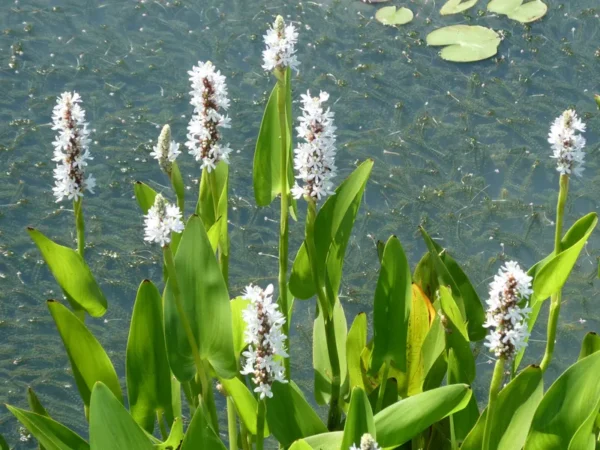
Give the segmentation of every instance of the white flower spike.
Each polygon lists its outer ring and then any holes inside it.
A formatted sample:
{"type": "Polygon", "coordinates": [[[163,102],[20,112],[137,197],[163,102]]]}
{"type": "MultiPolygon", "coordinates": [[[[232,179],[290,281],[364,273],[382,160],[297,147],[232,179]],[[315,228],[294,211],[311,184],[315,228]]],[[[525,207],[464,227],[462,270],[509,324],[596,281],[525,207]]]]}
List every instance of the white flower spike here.
{"type": "Polygon", "coordinates": [[[216,70],[214,65],[209,61],[205,63],[199,62],[189,73],[192,86],[191,94],[192,98],[190,103],[194,106],[194,112],[188,126],[187,142],[185,144],[191,155],[195,157],[196,161],[201,161],[201,168],[210,172],[215,169],[217,164],[222,160],[229,165],[229,156],[232,151],[228,144],[220,144],[221,136],[218,128],[230,128],[230,118],[221,112],[228,109],[230,103],[226,83],[226,77],[216,70]]]}
{"type": "Polygon", "coordinates": [[[264,40],[266,47],[263,53],[263,70],[268,71],[279,70],[283,71],[288,67],[298,72],[299,62],[297,59],[295,47],[298,37],[298,33],[296,29],[292,24],[285,26],[284,19],[278,15],[273,25],[264,36],[264,40]]]}
{"type": "Polygon", "coordinates": [[[302,107],[303,115],[299,118],[300,124],[296,129],[299,137],[306,140],[295,149],[294,166],[298,174],[296,178],[304,183],[301,187],[297,181],[292,189],[292,196],[297,199],[306,196],[319,200],[334,193],[332,180],[336,175],[337,168],[335,164],[336,148],[336,128],[333,123],[334,114],[330,109],[324,110],[323,105],[329,98],[329,94],[322,91],[318,97],[311,97],[310,92],[301,96],[303,105],[302,107]]]}
{"type": "Polygon", "coordinates": [[[52,129],[59,132],[53,144],[54,148],[54,155],[52,160],[56,162],[57,166],[54,170],[55,186],[53,190],[57,203],[66,198],[70,200],[83,197],[85,189],[92,193],[97,183],[91,174],[85,179],[85,169],[88,160],[94,159],[90,156],[89,147],[90,142],[88,124],[85,120],[85,112],[81,107],[81,96],[76,92],[64,92],[58,99],[53,111],[53,124],[52,129]]]}
{"type": "Polygon", "coordinates": [[[360,446],[352,445],[348,450],[381,450],[381,448],[369,433],[365,433],[361,438],[360,446]]]}
{"type": "Polygon", "coordinates": [[[586,131],[586,126],[577,115],[574,110],[567,110],[553,122],[549,135],[548,141],[551,145],[553,150],[552,158],[557,159],[557,171],[562,175],[570,175],[581,176],[584,169],[584,162],[585,154],[584,149],[586,142],[585,138],[576,132],[582,133],[586,131]]]}
{"type": "Polygon", "coordinates": [[[273,396],[271,388],[274,381],[286,382],[282,358],[288,357],[285,345],[285,336],[281,330],[285,322],[285,318],[272,298],[273,290],[273,285],[271,284],[264,290],[257,286],[250,285],[246,287],[243,297],[251,302],[243,312],[243,318],[246,323],[245,342],[249,345],[247,350],[242,353],[245,359],[244,366],[240,373],[244,375],[253,375],[253,380],[256,386],[254,391],[258,393],[261,399],[273,396]]]}
{"type": "Polygon", "coordinates": [[[526,347],[529,334],[527,322],[531,309],[527,307],[520,307],[519,303],[523,300],[527,300],[533,292],[531,286],[532,278],[523,271],[515,261],[508,261],[499,271],[490,285],[488,304],[487,320],[483,327],[492,328],[486,339],[485,345],[497,356],[509,360],[522,349],[526,347]]]}
{"type": "Polygon", "coordinates": [[[184,229],[181,212],[177,206],[168,203],[160,193],[155,198],[154,204],[145,216],[145,235],[144,240],[153,243],[157,243],[164,247],[171,242],[171,233],[181,233],[184,229]]]}
{"type": "Polygon", "coordinates": [[[174,141],[171,141],[171,133],[169,125],[165,125],[162,130],[159,136],[157,145],[153,147],[153,152],[149,153],[153,158],[157,160],[162,171],[166,173],[170,176],[172,168],[172,164],[180,154],[179,144],[174,141]]]}

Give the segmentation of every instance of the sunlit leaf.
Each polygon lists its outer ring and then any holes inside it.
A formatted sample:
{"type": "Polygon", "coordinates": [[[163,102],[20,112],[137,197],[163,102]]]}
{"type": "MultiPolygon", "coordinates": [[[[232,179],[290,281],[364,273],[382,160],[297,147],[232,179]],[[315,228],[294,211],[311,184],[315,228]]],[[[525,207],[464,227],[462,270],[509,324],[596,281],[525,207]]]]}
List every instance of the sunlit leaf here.
{"type": "Polygon", "coordinates": [[[479,0],[448,0],[442,7],[440,10],[440,15],[447,15],[456,14],[464,11],[474,6],[479,0]]]}
{"type": "MultiPolygon", "coordinates": [[[[235,377],[230,379],[221,379],[220,381],[229,396],[233,399],[238,415],[250,433],[256,436],[257,430],[257,400],[244,383],[235,377]]],[[[269,435],[269,431],[267,426],[265,426],[264,435],[265,437],[269,435]]]]}
{"type": "Polygon", "coordinates": [[[540,0],[491,0],[487,7],[488,11],[500,14],[507,15],[510,19],[518,21],[522,23],[528,23],[539,19],[545,15],[548,9],[547,5],[540,0]]]}
{"type": "Polygon", "coordinates": [[[376,434],[372,410],[367,396],[364,390],[360,388],[353,388],[351,395],[350,404],[344,427],[343,439],[341,448],[346,449],[354,445],[358,446],[363,435],[367,433],[376,439],[376,434]]]}
{"type": "Polygon", "coordinates": [[[578,360],[580,360],[596,352],[600,351],[600,336],[594,332],[590,332],[586,334],[583,340],[578,360]]]}
{"type": "Polygon", "coordinates": [[[458,25],[453,25],[438,29],[430,33],[426,39],[428,46],[445,46],[439,54],[444,60],[455,62],[471,62],[483,60],[496,55],[501,39],[499,35],[494,30],[480,26],[458,25]]]}
{"type": "Polygon", "coordinates": [[[396,6],[388,6],[379,9],[376,13],[375,18],[380,22],[385,25],[403,25],[408,23],[412,21],[414,16],[412,11],[410,9],[403,7],[396,9],[396,6]]]}
{"type": "Polygon", "coordinates": [[[365,390],[361,360],[361,353],[366,345],[367,337],[367,318],[365,313],[359,313],[356,317],[347,335],[346,348],[346,357],[348,369],[349,385],[349,389],[356,387],[360,387],[365,390]]]}
{"type": "Polygon", "coordinates": [[[154,205],[155,198],[157,194],[155,190],[146,184],[139,181],[134,183],[134,193],[137,201],[144,215],[148,213],[149,209],[154,205]]]}

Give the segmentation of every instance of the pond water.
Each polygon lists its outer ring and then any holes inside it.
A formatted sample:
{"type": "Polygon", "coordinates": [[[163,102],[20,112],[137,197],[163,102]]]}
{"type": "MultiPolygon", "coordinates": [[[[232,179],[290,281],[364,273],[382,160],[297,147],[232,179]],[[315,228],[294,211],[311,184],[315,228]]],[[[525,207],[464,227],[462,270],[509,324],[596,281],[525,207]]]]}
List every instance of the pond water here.
{"type": "MultiPolygon", "coordinates": [[[[143,278],[161,281],[159,250],[143,243],[142,216],[133,197],[132,182],[142,180],[167,193],[168,181],[148,155],[163,123],[170,123],[175,140],[183,142],[191,111],[187,71],[199,60],[211,60],[228,77],[233,128],[224,135],[236,151],[231,160],[231,296],[237,295],[248,282],[276,283],[278,202],[270,208],[256,208],[251,188],[252,156],[260,119],[273,79],[261,70],[262,35],[277,13],[299,26],[301,72],[294,80],[294,93],[329,91],[338,129],[340,181],[367,157],[376,161],[349,247],[341,298],[350,322],[359,311],[370,311],[378,267],[374,241],[396,233],[414,265],[426,249],[416,229],[421,223],[461,264],[484,300],[489,282],[504,258],[516,259],[528,267],[551,252],[558,178],[546,139],[550,122],[567,107],[575,107],[589,126],[585,177],[572,183],[566,225],[596,208],[600,192],[599,119],[592,93],[600,91],[599,12],[596,0],[552,1],[546,18],[530,27],[485,13],[485,0],[463,15],[440,17],[441,1],[392,2],[413,9],[415,21],[400,28],[385,27],[372,19],[377,8],[357,0],[286,1],[240,0],[117,1],[113,0],[2,0],[0,20],[0,379],[0,402],[26,407],[26,388],[31,385],[54,417],[85,434],[82,407],[63,347],[44,302],[61,294],[24,229],[31,224],[62,244],[74,245],[74,230],[71,204],[55,204],[52,192],[52,131],[49,122],[56,96],[67,89],[80,92],[93,133],[93,160],[88,169],[98,180],[97,194],[86,197],[87,258],[108,299],[110,308],[104,318],[89,320],[90,327],[108,351],[119,374],[124,376],[124,350],[136,287],[143,278]],[[437,50],[423,45],[427,33],[439,27],[458,23],[482,25],[505,31],[498,57],[478,63],[458,65],[440,60],[437,50]]],[[[566,288],[555,361],[549,371],[550,380],[576,359],[581,339],[588,330],[599,331],[597,260],[600,255],[600,233],[589,241],[566,288]]],[[[312,383],[310,342],[314,303],[296,302],[292,340],[293,376],[306,388],[312,383]]],[[[187,185],[187,214],[193,210],[197,194],[198,166],[186,152],[179,160],[187,185]]],[[[17,448],[33,448],[33,442],[19,442],[18,423],[3,407],[0,411],[0,431],[17,448]]],[[[482,353],[477,360],[480,371],[475,392],[483,400],[490,375],[489,357],[482,353]]],[[[525,360],[538,361],[544,349],[545,330],[536,329],[525,360]]],[[[303,210],[300,221],[292,225],[290,258],[301,243],[303,210]]]]}

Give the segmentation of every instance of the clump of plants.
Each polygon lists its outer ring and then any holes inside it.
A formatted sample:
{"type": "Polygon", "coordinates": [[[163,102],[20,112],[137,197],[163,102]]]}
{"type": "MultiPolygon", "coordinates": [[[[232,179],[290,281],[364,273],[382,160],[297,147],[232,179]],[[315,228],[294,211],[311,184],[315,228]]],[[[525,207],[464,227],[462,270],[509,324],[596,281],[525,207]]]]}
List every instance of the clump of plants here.
{"type": "Polygon", "coordinates": [[[48,300],[48,307],[64,344],[89,425],[89,442],[52,418],[31,389],[28,394],[31,411],[7,406],[46,450],[262,449],[271,444],[295,450],[455,449],[472,450],[594,449],[598,440],[600,338],[591,332],[583,341],[579,360],[544,390],[544,374],[552,361],[561,306],[561,291],[597,221],[595,212],[582,217],[564,233],[564,211],[571,177],[582,175],[585,153],[585,125],[573,110],[567,110],[553,122],[549,137],[559,176],[555,245],[546,258],[526,270],[514,261],[506,261],[490,285],[485,307],[460,265],[421,228],[420,232],[428,250],[412,269],[397,236],[377,243],[380,266],[378,281],[373,287],[373,322],[362,312],[348,322],[340,296],[345,253],[374,161],[363,161],[337,186],[335,114],[328,105],[328,93],[301,94],[301,116],[294,121],[292,109],[292,72],[300,69],[296,54],[297,30],[279,17],[265,35],[264,69],[276,78],[256,140],[253,180],[256,203],[265,208],[280,200],[278,285],[249,285],[238,297],[230,298],[228,265],[231,254],[227,225],[230,146],[223,141],[223,132],[233,126],[226,112],[230,106],[225,76],[210,62],[200,62],[190,71],[192,115],[185,146],[200,166],[199,194],[195,212],[185,211],[183,179],[176,160],[183,152],[165,125],[151,154],[169,178],[173,189],[161,194],[140,181],[133,188],[144,219],[144,240],[163,251],[163,280],[142,280],[134,304],[126,352],[126,393],[122,390],[110,358],[85,324],[86,316],[102,317],[108,304],[85,259],[84,198],[97,186],[87,171],[90,160],[88,129],[80,95],[67,92],[59,97],[53,115],[56,200],[73,200],[77,235],[77,250],[54,243],[37,229],[27,229],[68,301],[48,300]],[[316,312],[313,331],[313,399],[328,410],[324,421],[295,383],[290,361],[289,333],[295,301],[313,301],[316,312]],[[550,303],[545,354],[539,365],[519,367],[531,332],[545,303],[550,303]],[[496,362],[485,409],[470,387],[476,377],[475,344],[481,342],[496,362]],[[305,221],[304,239],[289,268],[289,219],[303,216],[305,221]],[[217,413],[226,408],[226,431],[217,413]]]}

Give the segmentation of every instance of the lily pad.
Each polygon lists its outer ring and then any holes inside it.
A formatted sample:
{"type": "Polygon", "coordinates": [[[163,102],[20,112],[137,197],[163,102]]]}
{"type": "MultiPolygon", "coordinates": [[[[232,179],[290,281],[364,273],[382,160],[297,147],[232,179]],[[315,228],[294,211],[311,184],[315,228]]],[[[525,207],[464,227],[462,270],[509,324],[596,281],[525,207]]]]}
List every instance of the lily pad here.
{"type": "Polygon", "coordinates": [[[508,16],[508,18],[524,23],[532,22],[539,19],[545,15],[548,9],[547,5],[540,0],[534,0],[524,3],[524,0],[491,0],[486,8],[491,12],[508,16]]]}
{"type": "Polygon", "coordinates": [[[426,39],[428,46],[447,46],[439,53],[443,60],[455,62],[471,62],[483,60],[494,56],[497,52],[498,47],[501,41],[500,35],[491,29],[479,26],[456,25],[441,28],[430,33],[426,39]]]}
{"type": "Polygon", "coordinates": [[[447,15],[456,14],[464,11],[474,6],[479,0],[465,0],[467,1],[459,0],[448,0],[442,7],[440,11],[440,15],[447,15]]]}
{"type": "Polygon", "coordinates": [[[412,11],[408,8],[402,7],[398,9],[394,6],[387,6],[379,9],[376,13],[375,18],[380,22],[385,25],[403,25],[408,23],[412,20],[414,16],[412,11]]]}

